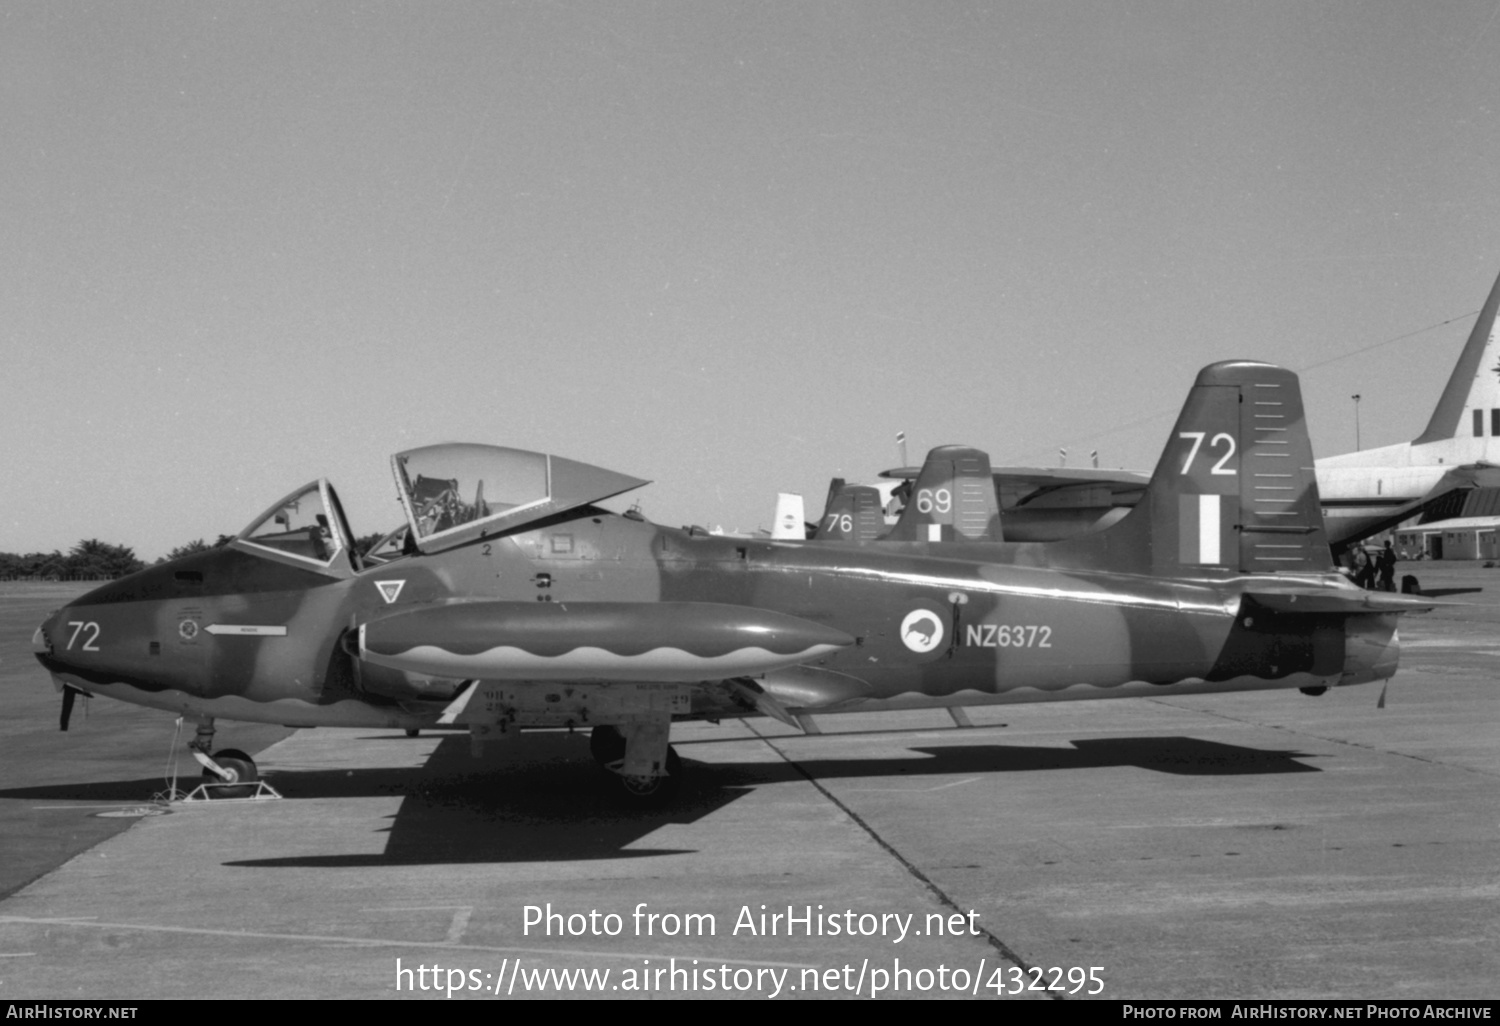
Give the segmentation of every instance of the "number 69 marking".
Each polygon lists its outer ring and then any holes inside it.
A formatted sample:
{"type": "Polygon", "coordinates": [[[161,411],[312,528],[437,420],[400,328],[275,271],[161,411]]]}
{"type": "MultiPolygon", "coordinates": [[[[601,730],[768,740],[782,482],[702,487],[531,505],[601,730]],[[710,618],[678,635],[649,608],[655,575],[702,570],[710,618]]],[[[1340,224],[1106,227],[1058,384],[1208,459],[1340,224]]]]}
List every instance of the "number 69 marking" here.
{"type": "MultiPolygon", "coordinates": [[[[1235,475],[1236,471],[1226,467],[1227,462],[1232,458],[1236,451],[1235,439],[1227,433],[1221,432],[1213,436],[1209,443],[1210,450],[1217,448],[1222,442],[1226,448],[1224,453],[1212,467],[1210,471],[1211,475],[1235,475]]],[[[1206,432],[1181,432],[1178,437],[1192,440],[1193,444],[1184,463],[1181,473],[1185,475],[1189,473],[1191,466],[1203,443],[1206,432]]]]}
{"type": "Polygon", "coordinates": [[[938,513],[946,514],[952,509],[952,494],[947,488],[939,488],[935,492],[925,488],[918,491],[916,498],[916,503],[918,511],[923,514],[930,514],[935,508],[938,513]]]}
{"type": "Polygon", "coordinates": [[[97,622],[69,621],[67,625],[74,629],[68,640],[67,649],[71,650],[78,639],[80,633],[86,630],[91,632],[79,648],[82,651],[96,652],[100,650],[95,643],[99,639],[100,628],[97,622]]]}

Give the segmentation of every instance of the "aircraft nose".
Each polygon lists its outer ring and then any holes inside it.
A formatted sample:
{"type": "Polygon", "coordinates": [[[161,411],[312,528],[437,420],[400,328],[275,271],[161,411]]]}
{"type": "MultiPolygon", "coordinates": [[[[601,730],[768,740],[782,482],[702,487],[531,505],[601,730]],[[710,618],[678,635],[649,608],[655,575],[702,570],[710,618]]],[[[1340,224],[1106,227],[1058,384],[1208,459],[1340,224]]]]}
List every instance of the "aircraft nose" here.
{"type": "Polygon", "coordinates": [[[51,640],[51,629],[58,613],[54,612],[35,629],[32,640],[32,650],[35,655],[51,655],[54,649],[51,640]]]}
{"type": "Polygon", "coordinates": [[[67,631],[64,620],[69,611],[67,606],[52,612],[34,631],[32,639],[32,652],[39,662],[51,671],[67,664],[67,631]]]}
{"type": "Polygon", "coordinates": [[[57,650],[53,640],[57,637],[58,621],[62,610],[53,613],[35,629],[32,639],[32,651],[35,658],[50,674],[55,688],[59,691],[66,691],[64,683],[57,675],[57,671],[62,668],[56,657],[57,650]]]}

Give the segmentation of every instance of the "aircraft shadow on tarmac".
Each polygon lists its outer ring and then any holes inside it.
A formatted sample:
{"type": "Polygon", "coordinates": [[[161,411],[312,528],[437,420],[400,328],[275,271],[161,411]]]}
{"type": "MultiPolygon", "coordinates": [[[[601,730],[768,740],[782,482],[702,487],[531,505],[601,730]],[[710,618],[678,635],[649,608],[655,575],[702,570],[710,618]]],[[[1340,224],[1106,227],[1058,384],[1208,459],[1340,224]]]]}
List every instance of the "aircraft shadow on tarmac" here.
{"type": "MultiPolygon", "coordinates": [[[[318,868],[634,858],[681,853],[684,849],[630,847],[664,826],[695,823],[761,786],[805,780],[961,776],[1074,769],[1137,768],[1178,775],[1216,776],[1321,772],[1297,760],[1309,757],[1296,751],[1259,749],[1176,735],[1076,740],[1070,748],[977,743],[892,748],[889,757],[798,759],[796,736],[775,740],[796,762],[758,760],[705,763],[689,759],[689,773],[675,802],[661,811],[623,807],[611,779],[592,763],[582,742],[542,733],[504,742],[505,762],[471,760],[466,736],[444,737],[423,767],[271,772],[267,777],[287,799],[344,799],[403,796],[383,853],[276,857],[226,862],[235,866],[318,868]]],[[[158,779],[37,786],[0,790],[0,799],[83,801],[139,801],[164,787],[158,779]]]]}
{"type": "MultiPolygon", "coordinates": [[[[1293,751],[1255,749],[1183,736],[1077,740],[1072,749],[983,744],[894,749],[890,758],[816,759],[792,764],[782,761],[690,763],[689,775],[676,802],[664,811],[622,809],[609,779],[582,754],[582,745],[559,745],[555,738],[521,739],[509,765],[476,770],[464,738],[444,739],[422,770],[407,770],[407,797],[393,819],[384,853],[255,859],[225,863],[250,867],[339,867],[583,860],[676,854],[685,849],[629,847],[664,826],[696,822],[763,785],[813,779],[920,777],[1070,769],[1134,767],[1190,776],[1321,772],[1296,760],[1305,757],[1293,751]]],[[[389,794],[387,771],[354,772],[352,776],[335,772],[277,774],[276,783],[288,797],[333,797],[363,793],[389,794]]]]}

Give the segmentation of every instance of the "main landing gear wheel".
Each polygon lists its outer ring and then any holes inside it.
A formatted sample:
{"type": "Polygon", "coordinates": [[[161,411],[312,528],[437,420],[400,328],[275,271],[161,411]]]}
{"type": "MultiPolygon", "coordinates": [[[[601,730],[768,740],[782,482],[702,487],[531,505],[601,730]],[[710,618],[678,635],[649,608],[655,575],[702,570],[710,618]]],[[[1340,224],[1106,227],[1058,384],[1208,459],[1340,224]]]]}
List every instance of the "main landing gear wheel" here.
{"type": "Polygon", "coordinates": [[[674,748],[668,746],[665,767],[667,776],[630,777],[618,772],[625,757],[626,741],[623,735],[615,726],[595,726],[590,733],[590,752],[595,761],[615,778],[627,799],[636,806],[653,807],[665,804],[675,796],[680,787],[683,771],[680,758],[674,748]]]}
{"type": "Polygon", "coordinates": [[[665,763],[666,776],[636,777],[621,775],[617,777],[626,797],[635,805],[653,808],[667,804],[674,798],[680,787],[682,776],[681,760],[673,747],[669,747],[665,763]]]}
{"type": "Polygon", "coordinates": [[[215,763],[232,775],[234,779],[224,780],[206,767],[203,772],[203,783],[211,786],[206,790],[210,797],[219,799],[252,797],[256,792],[259,779],[257,768],[252,758],[241,750],[225,749],[214,754],[212,758],[215,763]]]}

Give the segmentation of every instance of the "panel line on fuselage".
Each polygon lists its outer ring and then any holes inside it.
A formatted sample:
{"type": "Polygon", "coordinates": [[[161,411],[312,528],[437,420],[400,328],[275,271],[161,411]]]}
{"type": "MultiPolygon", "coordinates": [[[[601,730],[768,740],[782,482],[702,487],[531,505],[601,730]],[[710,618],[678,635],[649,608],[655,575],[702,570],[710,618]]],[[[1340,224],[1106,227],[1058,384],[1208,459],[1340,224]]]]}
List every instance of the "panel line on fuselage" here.
{"type": "MultiPolygon", "coordinates": [[[[950,577],[866,567],[845,567],[834,571],[837,575],[878,581],[932,587],[945,587],[956,591],[975,592],[994,595],[1062,600],[1089,604],[1132,607],[1232,615],[1237,607],[1237,599],[1199,602],[1185,601],[1180,594],[1170,598],[1161,598],[1135,593],[1111,593],[1071,589],[1058,585],[1042,586],[990,581],[979,578],[950,577]]],[[[1061,575],[1067,572],[1040,568],[1040,572],[1061,575]]],[[[1177,591],[1183,586],[1174,581],[1172,591],[1177,591]]]]}

